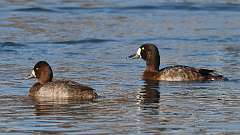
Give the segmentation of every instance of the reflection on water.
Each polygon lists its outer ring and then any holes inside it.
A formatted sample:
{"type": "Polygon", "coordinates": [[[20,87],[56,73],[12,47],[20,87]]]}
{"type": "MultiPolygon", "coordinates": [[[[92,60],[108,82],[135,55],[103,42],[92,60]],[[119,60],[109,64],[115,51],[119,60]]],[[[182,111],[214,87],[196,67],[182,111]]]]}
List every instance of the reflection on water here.
{"type": "MultiPolygon", "coordinates": [[[[137,100],[139,107],[140,114],[139,115],[139,121],[144,123],[144,125],[148,125],[147,124],[152,122],[156,123],[160,122],[159,121],[158,117],[157,120],[155,117],[159,115],[159,110],[162,108],[159,108],[160,95],[159,88],[159,83],[158,81],[144,80],[144,84],[140,90],[138,91],[137,96],[137,100]]],[[[156,130],[153,132],[160,132],[162,129],[157,126],[150,130],[156,130]]]]}
{"type": "Polygon", "coordinates": [[[140,103],[141,104],[155,103],[159,103],[160,93],[158,90],[159,90],[159,81],[157,81],[145,80],[144,83],[143,88],[140,88],[142,89],[138,92],[137,99],[140,103]]]}
{"type": "Polygon", "coordinates": [[[240,112],[240,95],[239,84],[240,80],[239,43],[240,13],[239,0],[164,0],[160,1],[150,0],[135,0],[118,2],[109,0],[90,1],[48,0],[2,0],[0,4],[0,89],[0,133],[5,134],[117,134],[234,134],[239,134],[240,112]],[[227,77],[230,81],[209,82],[173,83],[148,81],[139,79],[142,74],[145,64],[142,60],[132,62],[125,58],[142,44],[150,41],[158,46],[161,57],[161,68],[172,65],[179,64],[197,67],[214,69],[227,77]],[[28,90],[36,80],[23,80],[38,60],[46,60],[53,66],[56,79],[69,79],[93,87],[102,98],[89,102],[80,102],[71,100],[49,101],[43,99],[33,100],[27,96],[28,90]]]}
{"type": "MultiPolygon", "coordinates": [[[[84,104],[90,104],[93,102],[89,101],[83,101],[67,99],[62,99],[51,101],[53,100],[45,99],[32,99],[33,104],[34,102],[34,106],[36,110],[35,116],[41,116],[50,115],[48,116],[55,115],[63,115],[64,112],[64,115],[71,115],[67,113],[70,112],[74,111],[74,106],[80,106],[78,105],[84,106],[84,104]]],[[[86,111],[89,109],[82,107],[81,108],[81,109],[86,111]]]]}

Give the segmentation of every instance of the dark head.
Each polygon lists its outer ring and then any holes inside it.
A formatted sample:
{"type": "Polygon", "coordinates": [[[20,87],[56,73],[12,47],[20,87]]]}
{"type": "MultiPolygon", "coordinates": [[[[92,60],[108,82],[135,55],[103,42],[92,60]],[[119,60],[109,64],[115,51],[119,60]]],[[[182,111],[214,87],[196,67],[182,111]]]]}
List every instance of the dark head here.
{"type": "Polygon", "coordinates": [[[51,68],[49,64],[45,61],[39,61],[34,67],[31,74],[28,78],[30,79],[31,78],[37,78],[39,83],[42,84],[44,84],[48,82],[51,82],[53,77],[53,73],[51,68]]]}
{"type": "Polygon", "coordinates": [[[142,45],[138,48],[137,53],[130,56],[129,57],[129,58],[138,59],[136,58],[141,58],[146,61],[146,70],[153,71],[157,71],[159,70],[160,60],[159,52],[157,47],[153,44],[147,43],[142,45]]]}

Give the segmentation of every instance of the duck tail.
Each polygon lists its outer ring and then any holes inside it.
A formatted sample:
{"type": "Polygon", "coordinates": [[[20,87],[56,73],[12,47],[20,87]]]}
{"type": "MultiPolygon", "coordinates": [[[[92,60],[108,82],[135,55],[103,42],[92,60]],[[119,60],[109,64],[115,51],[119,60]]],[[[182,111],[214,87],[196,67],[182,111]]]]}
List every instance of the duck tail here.
{"type": "Polygon", "coordinates": [[[211,81],[218,80],[224,80],[225,81],[229,79],[227,78],[222,75],[217,74],[216,71],[212,70],[204,69],[200,69],[200,73],[205,76],[206,76],[206,79],[211,81]]]}
{"type": "Polygon", "coordinates": [[[226,81],[229,80],[225,77],[221,75],[211,75],[207,77],[207,80],[213,81],[216,80],[222,80],[226,81]]]}

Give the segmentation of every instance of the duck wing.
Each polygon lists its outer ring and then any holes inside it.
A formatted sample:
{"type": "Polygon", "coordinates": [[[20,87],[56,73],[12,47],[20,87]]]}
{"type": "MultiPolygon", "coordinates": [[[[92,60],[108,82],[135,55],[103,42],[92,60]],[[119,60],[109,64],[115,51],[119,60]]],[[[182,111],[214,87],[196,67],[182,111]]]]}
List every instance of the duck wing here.
{"type": "Polygon", "coordinates": [[[94,89],[88,86],[81,84],[78,83],[73,81],[67,80],[56,80],[52,82],[50,82],[48,83],[41,87],[41,88],[38,93],[39,93],[39,95],[43,97],[60,98],[66,98],[77,99],[75,98],[82,99],[93,99],[97,97],[97,95],[94,89]]]}
{"type": "Polygon", "coordinates": [[[196,81],[213,80],[223,80],[224,78],[224,77],[216,73],[216,71],[207,69],[197,68],[186,66],[181,65],[177,65],[175,66],[165,67],[159,71],[159,80],[174,81],[196,81]]]}

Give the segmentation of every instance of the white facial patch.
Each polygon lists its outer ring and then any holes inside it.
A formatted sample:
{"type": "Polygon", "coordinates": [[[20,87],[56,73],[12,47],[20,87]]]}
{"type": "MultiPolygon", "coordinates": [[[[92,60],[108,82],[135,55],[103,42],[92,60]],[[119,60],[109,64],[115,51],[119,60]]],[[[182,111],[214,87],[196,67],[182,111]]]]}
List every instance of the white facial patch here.
{"type": "Polygon", "coordinates": [[[141,56],[141,48],[138,48],[137,53],[137,55],[141,56]]]}
{"type": "Polygon", "coordinates": [[[32,76],[36,77],[35,72],[36,71],[32,70],[32,76]]]}

